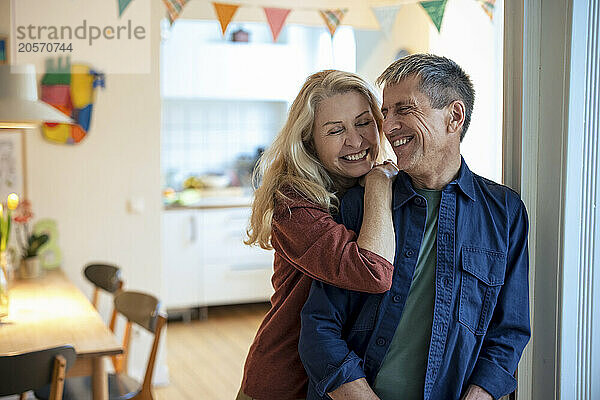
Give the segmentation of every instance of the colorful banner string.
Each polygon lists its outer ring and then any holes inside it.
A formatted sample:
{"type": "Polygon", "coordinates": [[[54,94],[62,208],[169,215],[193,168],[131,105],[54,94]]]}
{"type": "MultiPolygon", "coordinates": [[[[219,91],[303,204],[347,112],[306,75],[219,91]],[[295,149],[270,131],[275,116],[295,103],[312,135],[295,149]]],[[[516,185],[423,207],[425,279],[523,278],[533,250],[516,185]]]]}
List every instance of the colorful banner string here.
{"type": "Polygon", "coordinates": [[[189,0],[162,0],[167,9],[167,14],[169,21],[171,25],[178,19],[180,15],[183,11],[184,6],[186,5],[189,0]]]}
{"type": "Polygon", "coordinates": [[[490,20],[493,20],[493,14],[495,6],[495,0],[477,0],[480,4],[486,14],[489,16],[490,20]]]}
{"type": "Polygon", "coordinates": [[[348,9],[334,9],[332,10],[319,10],[320,13],[329,30],[331,37],[333,37],[337,28],[340,24],[345,14],[347,13],[348,9]]]}
{"type": "Polygon", "coordinates": [[[387,37],[392,30],[395,24],[397,14],[401,7],[400,5],[395,5],[391,6],[372,7],[373,12],[379,24],[380,28],[387,37]]]}
{"type": "MultiPolygon", "coordinates": [[[[392,5],[390,6],[375,6],[371,7],[382,31],[387,35],[392,31],[401,5],[392,5]]],[[[261,7],[264,11],[273,36],[273,40],[276,41],[292,9],[269,7],[261,7]]],[[[332,9],[321,9],[302,7],[294,7],[295,10],[314,10],[319,12],[332,37],[348,11],[348,8],[332,9]]],[[[256,7],[256,4],[238,4],[218,3],[212,2],[224,36],[229,25],[240,6],[249,7],[256,7]]],[[[445,10],[448,0],[433,0],[421,1],[415,0],[427,13],[435,27],[440,32],[445,10]]],[[[163,0],[168,12],[168,17],[171,24],[180,16],[184,7],[189,0],[163,0]]],[[[495,0],[475,0],[480,4],[483,10],[492,21],[495,4],[495,0]]],[[[119,14],[121,16],[132,0],[118,0],[119,14]]]]}
{"type": "Polygon", "coordinates": [[[239,7],[238,5],[234,5],[221,3],[213,3],[214,8],[221,26],[223,35],[225,35],[225,32],[228,26],[236,12],[239,7]]]}
{"type": "Polygon", "coordinates": [[[440,32],[442,22],[446,6],[447,0],[438,0],[434,1],[423,1],[419,3],[425,10],[429,16],[439,32],[440,32]]]}
{"type": "Polygon", "coordinates": [[[279,35],[282,29],[284,24],[287,17],[291,11],[291,9],[273,8],[263,7],[264,11],[273,36],[273,41],[276,42],[279,35]]]}
{"type": "Polygon", "coordinates": [[[125,10],[131,2],[133,0],[118,0],[119,17],[121,17],[125,10]]]}

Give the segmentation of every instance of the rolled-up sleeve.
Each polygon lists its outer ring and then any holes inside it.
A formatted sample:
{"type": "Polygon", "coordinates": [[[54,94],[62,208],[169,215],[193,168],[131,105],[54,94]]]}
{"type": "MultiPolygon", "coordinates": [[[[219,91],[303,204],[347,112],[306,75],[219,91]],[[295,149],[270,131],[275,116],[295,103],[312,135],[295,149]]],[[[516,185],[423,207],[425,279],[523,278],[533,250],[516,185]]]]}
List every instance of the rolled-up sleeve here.
{"type": "Polygon", "coordinates": [[[361,358],[348,348],[346,341],[342,337],[342,327],[347,318],[347,313],[352,307],[348,291],[331,286],[315,280],[312,285],[308,299],[303,308],[301,315],[302,323],[299,344],[299,353],[308,375],[317,393],[322,397],[345,383],[365,377],[361,358]]]}
{"type": "Polygon", "coordinates": [[[469,382],[483,388],[496,399],[515,391],[517,383],[514,374],[523,350],[529,340],[531,333],[530,329],[528,275],[528,249],[527,245],[528,227],[528,221],[526,209],[521,200],[517,200],[510,221],[509,242],[507,258],[507,267],[504,284],[502,288],[477,361],[469,382]]]}

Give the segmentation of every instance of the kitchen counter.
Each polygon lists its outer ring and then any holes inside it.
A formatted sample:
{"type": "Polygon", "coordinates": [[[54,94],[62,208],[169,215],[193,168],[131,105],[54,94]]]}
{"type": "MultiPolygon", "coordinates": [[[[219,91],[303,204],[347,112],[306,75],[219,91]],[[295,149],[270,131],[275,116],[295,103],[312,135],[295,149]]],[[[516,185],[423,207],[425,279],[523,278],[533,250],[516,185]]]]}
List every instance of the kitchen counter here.
{"type": "Polygon", "coordinates": [[[164,206],[165,211],[174,210],[197,209],[233,208],[244,207],[250,207],[253,199],[251,188],[232,187],[218,189],[209,189],[197,190],[193,192],[193,196],[188,196],[190,200],[183,202],[179,202],[168,204],[164,206]]]}
{"type": "Polygon", "coordinates": [[[251,207],[252,197],[248,196],[249,197],[232,197],[218,198],[202,199],[201,201],[194,203],[185,205],[179,204],[165,205],[164,210],[167,211],[171,210],[194,209],[204,209],[225,208],[251,207]]]}

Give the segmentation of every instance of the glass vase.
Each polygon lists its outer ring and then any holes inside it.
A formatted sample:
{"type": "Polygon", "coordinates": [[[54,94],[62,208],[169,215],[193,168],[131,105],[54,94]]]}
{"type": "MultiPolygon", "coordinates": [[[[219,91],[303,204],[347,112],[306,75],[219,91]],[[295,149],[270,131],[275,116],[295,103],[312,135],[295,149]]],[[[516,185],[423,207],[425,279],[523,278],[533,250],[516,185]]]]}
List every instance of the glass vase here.
{"type": "Polygon", "coordinates": [[[8,279],[5,272],[6,268],[6,255],[3,251],[0,255],[0,272],[0,320],[8,316],[9,306],[8,279]]]}

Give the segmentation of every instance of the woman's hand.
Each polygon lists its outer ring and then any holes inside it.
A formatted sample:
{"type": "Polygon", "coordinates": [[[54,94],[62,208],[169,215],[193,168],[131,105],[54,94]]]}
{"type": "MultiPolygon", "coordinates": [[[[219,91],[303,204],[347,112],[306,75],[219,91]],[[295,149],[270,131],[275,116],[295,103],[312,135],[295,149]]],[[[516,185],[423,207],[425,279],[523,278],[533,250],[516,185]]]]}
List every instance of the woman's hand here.
{"type": "Polygon", "coordinates": [[[394,162],[390,160],[386,160],[381,164],[374,165],[370,172],[360,179],[359,183],[363,186],[368,182],[393,182],[395,178],[399,172],[399,168],[397,166],[394,162]]]}

